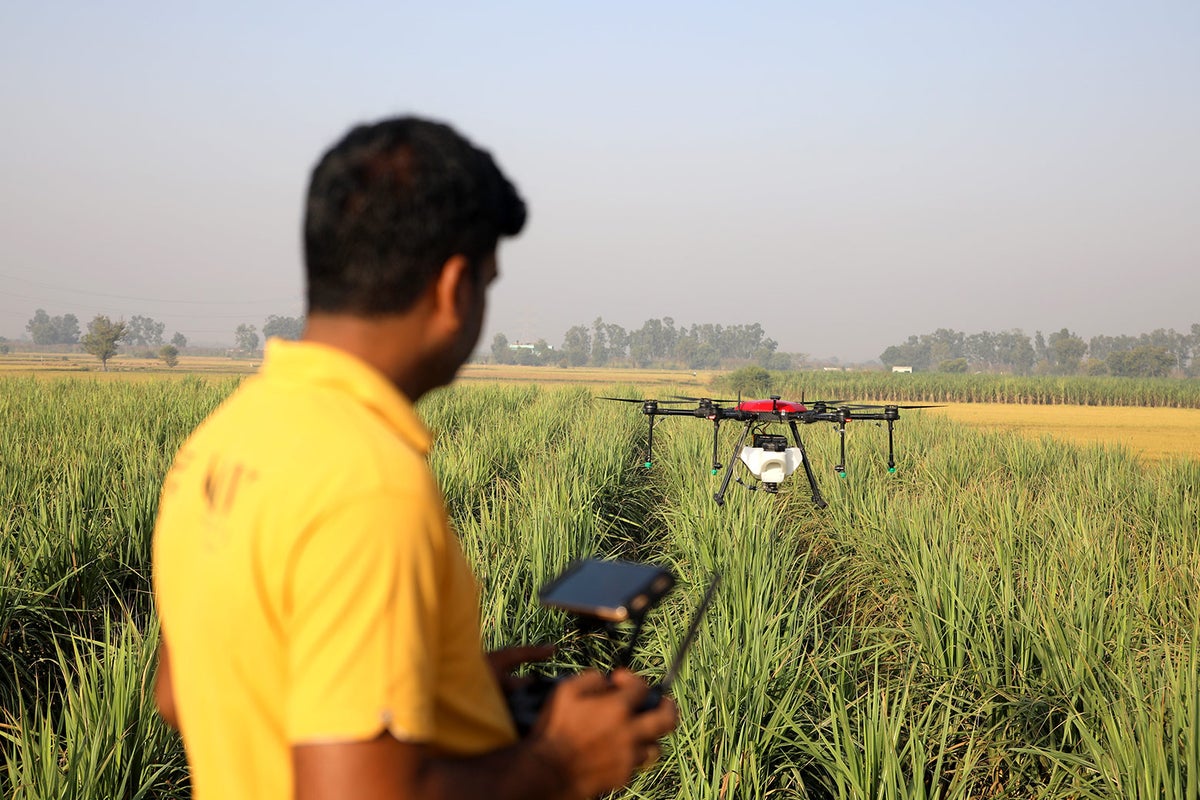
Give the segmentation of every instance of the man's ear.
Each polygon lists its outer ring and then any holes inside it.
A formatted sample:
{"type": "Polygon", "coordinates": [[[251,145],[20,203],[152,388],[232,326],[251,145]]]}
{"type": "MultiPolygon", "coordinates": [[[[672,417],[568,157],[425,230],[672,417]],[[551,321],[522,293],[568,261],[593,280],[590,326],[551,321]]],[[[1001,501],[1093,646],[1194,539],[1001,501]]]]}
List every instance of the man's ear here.
{"type": "Polygon", "coordinates": [[[433,311],[436,322],[455,329],[462,324],[472,277],[468,259],[459,253],[450,257],[444,264],[433,285],[433,311]]]}

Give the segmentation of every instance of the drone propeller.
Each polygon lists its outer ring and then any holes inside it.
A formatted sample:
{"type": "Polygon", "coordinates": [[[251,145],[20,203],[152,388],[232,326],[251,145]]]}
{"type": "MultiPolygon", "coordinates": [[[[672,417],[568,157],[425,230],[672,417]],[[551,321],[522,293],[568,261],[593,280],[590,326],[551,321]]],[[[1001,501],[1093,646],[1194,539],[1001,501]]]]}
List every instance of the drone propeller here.
{"type": "Polygon", "coordinates": [[[615,397],[597,396],[597,399],[620,402],[640,404],[650,403],[654,403],[658,405],[683,405],[684,403],[678,400],[665,400],[643,399],[615,397]]]}
{"type": "MultiPolygon", "coordinates": [[[[647,448],[643,465],[647,470],[653,467],[653,439],[656,415],[672,413],[667,410],[659,411],[659,406],[677,406],[683,404],[682,401],[674,400],[661,401],[653,399],[642,399],[602,396],[597,399],[612,401],[637,404],[642,407],[642,411],[648,418],[648,427],[647,448]]],[[[676,411],[675,414],[684,413],[676,411]]]]}
{"type": "Polygon", "coordinates": [[[683,396],[673,396],[675,400],[689,402],[720,404],[738,403],[738,400],[713,398],[702,398],[683,396]]]}
{"type": "Polygon", "coordinates": [[[850,404],[842,405],[830,403],[840,409],[843,408],[849,410],[881,409],[892,408],[903,410],[944,407],[943,405],[937,404],[927,404],[905,405],[883,403],[873,404],[850,404]]]}

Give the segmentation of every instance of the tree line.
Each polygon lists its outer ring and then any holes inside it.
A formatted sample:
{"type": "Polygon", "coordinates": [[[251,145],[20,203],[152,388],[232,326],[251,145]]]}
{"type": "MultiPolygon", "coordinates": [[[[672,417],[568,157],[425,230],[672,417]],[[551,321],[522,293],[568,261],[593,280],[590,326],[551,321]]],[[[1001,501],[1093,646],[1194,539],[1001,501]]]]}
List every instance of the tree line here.
{"type": "Polygon", "coordinates": [[[556,349],[542,339],[532,343],[512,343],[504,333],[497,333],[491,342],[490,359],[494,364],[553,365],[565,367],[610,366],[709,369],[750,362],[769,369],[784,370],[792,367],[791,355],[778,352],[778,342],[766,336],[760,323],[744,325],[696,324],[678,327],[671,317],[648,319],[637,329],[629,330],[598,317],[590,326],[574,325],[566,331],[560,346],[556,349]]]}
{"type": "Polygon", "coordinates": [[[1020,375],[1040,374],[1059,375],[1109,375],[1123,377],[1167,377],[1174,374],[1200,378],[1200,324],[1192,324],[1188,334],[1169,329],[1160,329],[1136,336],[1124,335],[1117,336],[1097,335],[1086,341],[1066,328],[1046,335],[1039,331],[1031,338],[1019,330],[967,334],[942,327],[931,333],[909,336],[906,342],[888,347],[879,358],[888,367],[908,366],[917,371],[962,372],[1005,372],[1020,375]]]}
{"type": "MultiPolygon", "coordinates": [[[[77,316],[71,313],[52,317],[43,309],[37,309],[25,326],[33,345],[78,345],[82,351],[100,358],[102,369],[106,369],[108,360],[122,351],[132,352],[139,348],[147,350],[147,356],[160,358],[173,368],[178,362],[178,355],[188,347],[188,339],[177,330],[168,342],[164,340],[166,324],[144,315],[134,315],[128,320],[113,320],[107,315],[96,315],[83,334],[77,316]]],[[[262,338],[276,337],[295,340],[300,338],[304,325],[304,318],[270,315],[262,326],[262,338]]],[[[255,325],[242,323],[234,329],[235,355],[255,356],[260,350],[259,332],[255,325]]],[[[8,352],[8,345],[0,339],[0,352],[8,352]]]]}

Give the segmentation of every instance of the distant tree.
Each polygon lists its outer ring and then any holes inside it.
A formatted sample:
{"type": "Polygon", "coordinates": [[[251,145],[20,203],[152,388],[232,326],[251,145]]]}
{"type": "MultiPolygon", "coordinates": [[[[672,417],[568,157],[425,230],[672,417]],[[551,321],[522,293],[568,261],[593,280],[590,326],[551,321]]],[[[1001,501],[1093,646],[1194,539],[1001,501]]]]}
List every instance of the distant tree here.
{"type": "Polygon", "coordinates": [[[176,332],[173,336],[170,343],[180,351],[187,347],[187,338],[181,332],[176,332]]]}
{"type": "Polygon", "coordinates": [[[770,338],[764,338],[754,350],[753,355],[754,360],[765,368],[769,368],[779,344],[774,340],[770,338]]]}
{"type": "Polygon", "coordinates": [[[59,317],[55,317],[53,321],[57,329],[57,335],[59,343],[68,344],[74,344],[78,342],[80,337],[80,329],[77,317],[73,314],[66,314],[59,317]]]}
{"type": "Polygon", "coordinates": [[[55,333],[50,316],[45,310],[40,308],[35,311],[34,316],[27,322],[26,329],[30,334],[33,343],[38,345],[54,343],[55,333]]]}
{"type": "Polygon", "coordinates": [[[512,359],[511,363],[521,366],[533,366],[537,365],[536,357],[532,349],[521,345],[512,351],[512,359]]]}
{"type": "Polygon", "coordinates": [[[1200,323],[1192,323],[1190,330],[1189,342],[1190,348],[1190,360],[1188,365],[1186,374],[1190,377],[1200,377],[1200,323]]]}
{"type": "Polygon", "coordinates": [[[940,361],[938,365],[938,371],[944,373],[965,373],[968,371],[969,363],[967,359],[963,357],[948,359],[940,361]]]}
{"type": "Polygon", "coordinates": [[[235,329],[235,343],[238,349],[242,354],[250,356],[257,352],[259,344],[259,336],[255,326],[242,323],[235,329]]]}
{"type": "Polygon", "coordinates": [[[939,364],[939,371],[941,371],[940,364],[947,361],[954,361],[963,356],[964,348],[964,333],[949,329],[939,328],[926,337],[929,351],[928,360],[930,364],[939,364]]]}
{"type": "Polygon", "coordinates": [[[270,315],[265,322],[262,332],[264,338],[278,338],[295,341],[302,337],[305,323],[304,317],[289,317],[270,315]]]}
{"type": "Polygon", "coordinates": [[[562,351],[566,356],[569,365],[577,367],[586,365],[590,359],[591,341],[588,329],[582,326],[576,325],[569,329],[564,336],[562,351]]]}
{"type": "MultiPolygon", "coordinates": [[[[768,370],[783,371],[791,370],[793,366],[793,356],[787,353],[775,352],[771,354],[769,361],[764,365],[768,370]]],[[[802,361],[806,357],[805,354],[797,354],[797,359],[802,361]]]]}
{"type": "Polygon", "coordinates": [[[721,362],[720,353],[716,346],[706,341],[699,344],[690,362],[687,366],[691,369],[710,369],[719,367],[721,362]]]}
{"type": "Polygon", "coordinates": [[[920,337],[914,335],[909,337],[904,344],[890,346],[881,354],[880,359],[885,366],[909,366],[918,371],[923,371],[930,368],[930,343],[928,335],[920,337]]]}
{"type": "Polygon", "coordinates": [[[1028,336],[1019,330],[1013,330],[996,335],[996,353],[999,363],[1012,369],[1015,374],[1022,375],[1029,374],[1036,360],[1036,352],[1028,336]]]}
{"type": "Polygon", "coordinates": [[[695,369],[695,366],[699,349],[699,344],[695,337],[688,335],[681,335],[676,339],[672,355],[676,362],[685,366],[689,369],[695,369]]]}
{"type": "Polygon", "coordinates": [[[1110,353],[1105,362],[1111,375],[1126,377],[1167,377],[1176,364],[1176,359],[1166,347],[1145,345],[1137,347],[1130,351],[1110,353]]]}
{"type": "Polygon", "coordinates": [[[117,353],[117,343],[121,341],[126,333],[127,327],[125,321],[112,322],[107,316],[97,315],[88,325],[88,333],[83,336],[81,340],[84,351],[99,358],[102,364],[102,370],[107,371],[107,360],[117,353]]]}
{"type": "Polygon", "coordinates": [[[26,327],[34,344],[44,345],[55,344],[76,344],[79,340],[80,331],[78,320],[74,314],[50,317],[44,309],[37,309],[33,318],[28,321],[26,327]]]}
{"type": "Polygon", "coordinates": [[[127,322],[127,332],[123,342],[128,346],[160,346],[163,342],[163,335],[166,325],[147,316],[135,315],[127,322]]]}
{"type": "Polygon", "coordinates": [[[592,322],[592,342],[590,356],[592,365],[600,367],[606,366],[610,358],[607,327],[602,318],[598,317],[592,322]]]}
{"type": "Polygon", "coordinates": [[[490,348],[492,356],[493,363],[498,364],[508,364],[513,362],[513,355],[510,349],[507,337],[502,333],[497,333],[493,338],[490,348]]]}
{"type": "Polygon", "coordinates": [[[165,362],[168,367],[175,367],[178,363],[179,350],[172,344],[166,344],[158,352],[159,357],[165,362]]]}
{"type": "Polygon", "coordinates": [[[1052,367],[1052,371],[1058,374],[1074,374],[1078,372],[1083,357],[1087,350],[1087,344],[1079,337],[1072,333],[1068,329],[1064,328],[1057,332],[1049,335],[1047,342],[1048,356],[1052,367]]]}
{"type": "Polygon", "coordinates": [[[762,367],[753,365],[740,368],[730,373],[725,380],[730,390],[741,396],[754,397],[767,395],[770,390],[771,382],[770,373],[762,367]]]}
{"type": "Polygon", "coordinates": [[[629,339],[629,335],[623,327],[617,324],[605,323],[604,326],[609,364],[618,359],[625,359],[629,339]]]}

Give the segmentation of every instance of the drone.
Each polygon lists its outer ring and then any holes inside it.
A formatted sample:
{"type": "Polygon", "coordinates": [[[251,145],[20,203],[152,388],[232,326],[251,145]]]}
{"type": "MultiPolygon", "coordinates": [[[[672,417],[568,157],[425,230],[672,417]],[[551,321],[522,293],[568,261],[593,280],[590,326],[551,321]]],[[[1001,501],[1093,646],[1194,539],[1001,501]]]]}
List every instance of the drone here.
{"type": "Polygon", "coordinates": [[[886,423],[888,435],[887,472],[895,473],[894,446],[894,426],[902,410],[936,407],[925,405],[900,405],[848,404],[841,401],[785,401],[777,394],[768,399],[742,400],[683,397],[677,396],[667,400],[603,397],[599,399],[640,404],[642,413],[650,419],[644,468],[652,467],[653,433],[659,418],[673,416],[700,418],[713,422],[712,473],[715,477],[724,468],[724,475],[713,499],[722,507],[736,464],[741,463],[758,483],[747,483],[739,477],[736,481],[753,491],[761,487],[767,493],[777,493],[782,482],[798,468],[803,468],[811,490],[813,503],[818,509],[828,506],[821,493],[798,426],[827,421],[836,426],[839,437],[839,460],[834,468],[839,477],[846,477],[846,424],[852,421],[871,420],[886,423]],[[723,466],[718,457],[720,425],[726,421],[744,423],[728,464],[723,466]],[[769,427],[782,423],[790,430],[793,444],[789,444],[786,434],[770,433],[769,427]]]}

